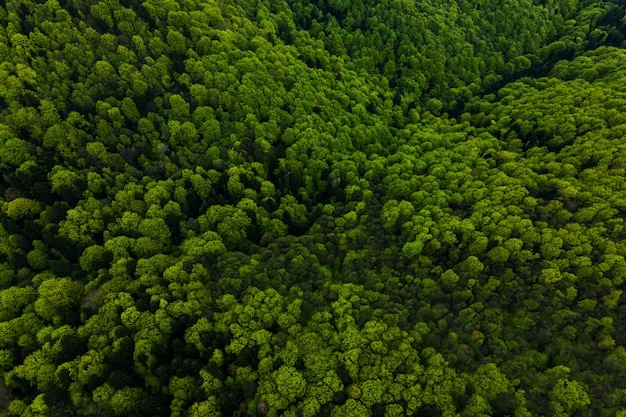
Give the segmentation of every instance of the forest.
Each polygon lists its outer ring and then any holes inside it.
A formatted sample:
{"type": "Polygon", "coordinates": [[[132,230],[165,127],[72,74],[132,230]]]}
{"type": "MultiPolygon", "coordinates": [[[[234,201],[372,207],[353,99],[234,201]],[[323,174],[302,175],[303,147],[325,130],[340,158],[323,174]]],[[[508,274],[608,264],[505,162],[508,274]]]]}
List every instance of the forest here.
{"type": "Polygon", "coordinates": [[[535,417],[626,417],[626,3],[621,0],[149,0],[0,0],[0,416],[349,417],[535,417]]]}

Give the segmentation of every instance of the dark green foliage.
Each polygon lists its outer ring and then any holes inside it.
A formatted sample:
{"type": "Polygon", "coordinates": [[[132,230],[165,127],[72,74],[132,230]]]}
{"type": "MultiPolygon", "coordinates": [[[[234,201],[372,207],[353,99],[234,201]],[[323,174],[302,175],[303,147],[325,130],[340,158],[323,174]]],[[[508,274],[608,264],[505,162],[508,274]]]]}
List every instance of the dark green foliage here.
{"type": "Polygon", "coordinates": [[[614,1],[289,1],[103,1],[99,2],[10,0],[0,3],[0,379],[0,416],[64,415],[141,416],[437,416],[624,415],[626,234],[626,61],[623,6],[614,1]]]}

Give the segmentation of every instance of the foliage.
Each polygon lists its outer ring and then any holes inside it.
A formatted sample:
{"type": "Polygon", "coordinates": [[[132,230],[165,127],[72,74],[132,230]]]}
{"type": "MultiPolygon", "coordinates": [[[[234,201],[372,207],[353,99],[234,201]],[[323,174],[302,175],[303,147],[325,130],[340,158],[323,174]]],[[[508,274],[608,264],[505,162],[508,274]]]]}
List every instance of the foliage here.
{"type": "Polygon", "coordinates": [[[0,3],[0,372],[0,415],[348,416],[623,415],[625,362],[626,192],[626,51],[623,3],[612,1],[317,1],[108,1],[101,2],[8,0],[0,3]]]}

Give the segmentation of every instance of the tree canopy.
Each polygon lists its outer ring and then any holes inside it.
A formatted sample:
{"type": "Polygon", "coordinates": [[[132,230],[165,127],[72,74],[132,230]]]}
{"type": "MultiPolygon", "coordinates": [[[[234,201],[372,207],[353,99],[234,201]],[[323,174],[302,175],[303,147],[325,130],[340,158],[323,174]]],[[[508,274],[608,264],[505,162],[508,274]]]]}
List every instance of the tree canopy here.
{"type": "Polygon", "coordinates": [[[626,416],[626,302],[626,187],[626,11],[623,2],[554,0],[346,1],[145,1],[5,0],[0,7],[0,416],[445,416],[626,416]]]}

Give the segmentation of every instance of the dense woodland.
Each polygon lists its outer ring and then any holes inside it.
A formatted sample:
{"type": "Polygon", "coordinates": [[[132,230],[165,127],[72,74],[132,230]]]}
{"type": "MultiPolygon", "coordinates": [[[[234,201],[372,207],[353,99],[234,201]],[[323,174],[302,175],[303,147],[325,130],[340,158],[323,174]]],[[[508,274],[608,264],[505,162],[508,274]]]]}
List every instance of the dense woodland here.
{"type": "Polygon", "coordinates": [[[525,0],[180,0],[0,0],[0,416],[300,416],[360,417],[441,416],[626,416],[626,79],[625,6],[623,1],[525,0]]]}

